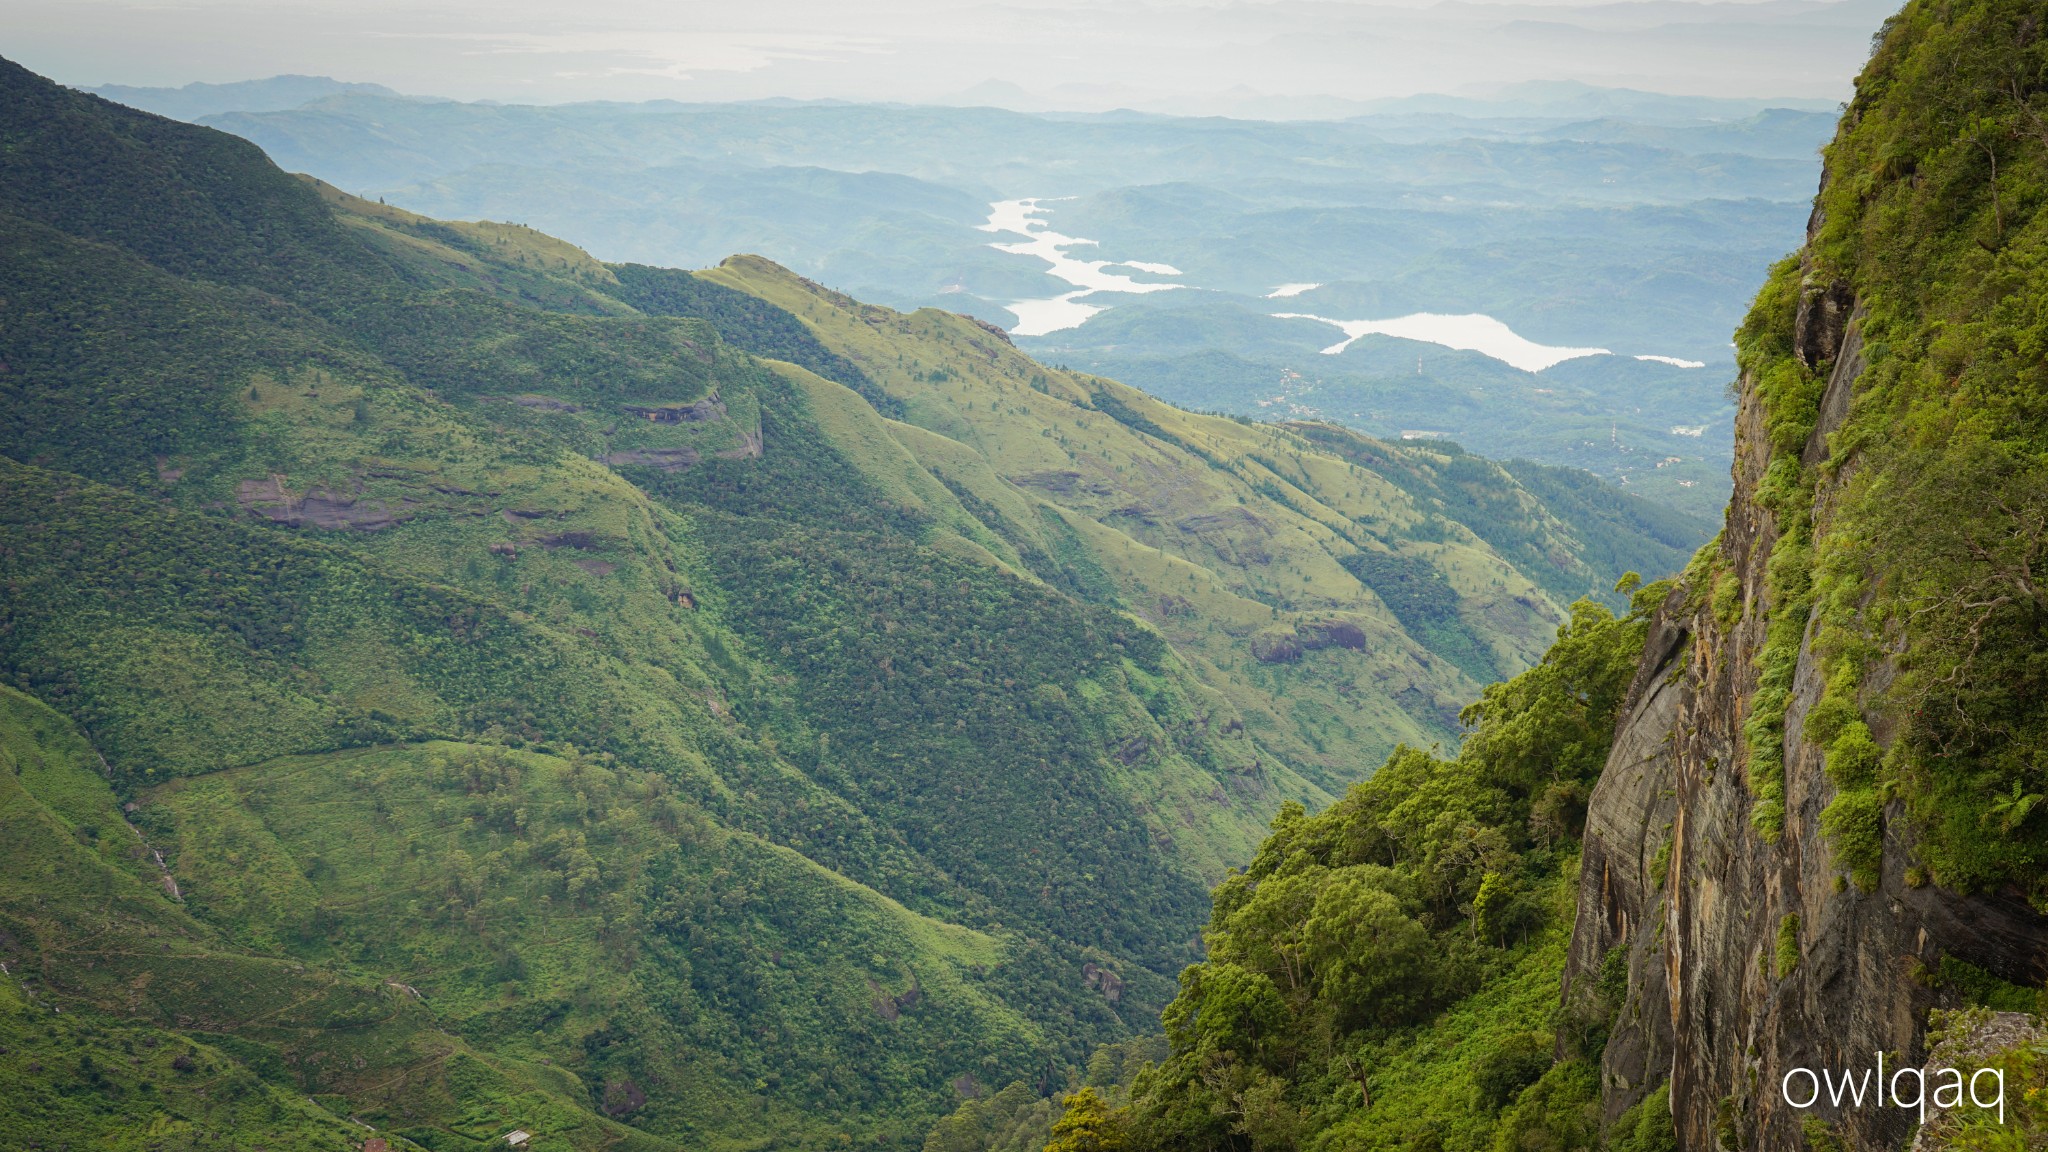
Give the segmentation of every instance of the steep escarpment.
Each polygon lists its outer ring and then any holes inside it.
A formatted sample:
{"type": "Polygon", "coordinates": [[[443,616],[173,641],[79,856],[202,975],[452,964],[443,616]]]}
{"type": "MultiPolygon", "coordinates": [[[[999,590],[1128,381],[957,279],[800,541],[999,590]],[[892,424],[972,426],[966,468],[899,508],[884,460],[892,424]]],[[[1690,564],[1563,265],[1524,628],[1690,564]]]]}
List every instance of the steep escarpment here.
{"type": "Polygon", "coordinates": [[[2042,339],[2048,332],[2048,222],[2040,213],[2048,167],[2048,70],[2039,5],[1986,0],[1911,4],[1888,24],[1831,148],[1804,249],[1775,269],[1741,333],[1735,493],[1721,538],[1700,554],[1654,618],[1611,755],[1590,803],[1566,996],[1580,1001],[1625,962],[1626,990],[1601,1062],[1605,1120],[1667,1093],[1680,1147],[1793,1149],[1837,1138],[1854,1147],[1899,1147],[1918,1118],[1905,1110],[1830,1102],[1794,1110],[1778,1090],[1789,1069],[1917,1065],[1926,1057],[1929,1010],[1973,1002],[2032,1008],[2030,989],[2048,978],[2048,888],[2043,888],[2044,696],[2040,658],[2048,612],[2040,584],[2047,506],[2042,339]]]}

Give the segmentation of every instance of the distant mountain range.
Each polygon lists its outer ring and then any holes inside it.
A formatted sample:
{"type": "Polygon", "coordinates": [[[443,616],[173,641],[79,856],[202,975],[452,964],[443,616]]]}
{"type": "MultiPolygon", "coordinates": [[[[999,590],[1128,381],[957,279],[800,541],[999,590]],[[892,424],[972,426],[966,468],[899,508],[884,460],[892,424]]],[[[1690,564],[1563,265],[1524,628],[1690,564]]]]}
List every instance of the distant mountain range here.
{"type": "Polygon", "coordinates": [[[407,98],[327,81],[281,78],[247,86],[123,93],[146,109],[249,104],[193,117],[259,143],[280,165],[433,217],[522,221],[615,260],[706,267],[732,252],[755,252],[867,300],[968,312],[1008,330],[1040,357],[1141,383],[1175,402],[1252,416],[1330,419],[1382,437],[1443,436],[1490,455],[1580,467],[1697,515],[1714,515],[1728,492],[1730,337],[1749,287],[1797,240],[1830,114],[1807,101],[1718,100],[1558,83],[1514,84],[1482,97],[1425,96],[1375,103],[1344,120],[1276,122],[805,101],[518,106],[407,98]],[[1455,348],[1382,333],[1348,341],[1336,324],[1383,324],[1417,313],[1480,317],[1528,344],[1612,352],[1527,372],[1471,343],[1455,348]],[[995,203],[1032,196],[1039,206],[1022,233],[989,230],[995,203]],[[1004,251],[1053,233],[1077,239],[1045,251],[1004,251]],[[1155,284],[1143,295],[1094,288],[1155,284]]]}
{"type": "Polygon", "coordinates": [[[398,97],[398,92],[379,84],[343,82],[322,76],[281,75],[263,79],[226,83],[193,83],[173,88],[152,88],[111,84],[85,89],[102,98],[174,118],[189,120],[230,112],[268,112],[297,108],[317,100],[340,95],[398,97]]]}

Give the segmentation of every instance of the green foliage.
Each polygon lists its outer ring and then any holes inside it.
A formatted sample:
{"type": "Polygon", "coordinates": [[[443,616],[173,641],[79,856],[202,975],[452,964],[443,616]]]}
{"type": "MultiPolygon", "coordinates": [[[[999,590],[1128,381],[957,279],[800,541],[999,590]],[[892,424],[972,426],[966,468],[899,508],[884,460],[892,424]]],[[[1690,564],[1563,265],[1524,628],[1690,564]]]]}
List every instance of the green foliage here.
{"type": "MultiPolygon", "coordinates": [[[[957,881],[1037,923],[1060,923],[1067,939],[1132,953],[1163,937],[1198,904],[1199,888],[1119,864],[1150,853],[1148,832],[1127,801],[1105,786],[1100,769],[1129,693],[1126,660],[1138,675],[1163,672],[1164,649],[1156,635],[1107,610],[1080,609],[1050,589],[885,537],[770,527],[759,520],[706,519],[710,570],[729,591],[730,616],[767,662],[794,678],[794,704],[821,739],[815,770],[929,851],[957,881]],[[971,724],[932,725],[934,715],[972,718],[971,724]],[[970,777],[957,772],[961,762],[983,766],[970,777]]],[[[804,750],[791,749],[801,764],[814,760],[804,750]]]]}
{"type": "Polygon", "coordinates": [[[766,517],[818,527],[919,537],[931,518],[890,499],[853,460],[833,446],[815,413],[797,390],[777,375],[765,374],[755,387],[761,411],[761,435],[774,441],[777,450],[758,458],[712,458],[680,473],[650,468],[624,469],[651,495],[680,506],[699,505],[741,517],[766,517]]]}
{"type": "Polygon", "coordinates": [[[0,1077],[9,1087],[0,1097],[0,1142],[15,1148],[37,1148],[58,1134],[118,1152],[205,1147],[212,1133],[232,1132],[279,1152],[332,1152],[354,1146],[357,1129],[283,1086],[268,1082],[224,1049],[204,1040],[94,1012],[53,1011],[27,998],[13,981],[0,977],[0,1077]]]}
{"type": "Polygon", "coordinates": [[[1847,1146],[1829,1123],[1817,1116],[1808,1116],[1801,1122],[1801,1133],[1810,1152],[1846,1152],[1847,1146]]]}
{"type": "Polygon", "coordinates": [[[278,170],[255,145],[236,137],[143,114],[49,83],[11,61],[0,61],[0,105],[7,109],[0,159],[0,213],[42,223],[80,239],[119,247],[180,278],[243,286],[289,300],[340,286],[362,288],[386,271],[377,257],[353,244],[310,187],[278,170]]]}
{"type": "MultiPolygon", "coordinates": [[[[1310,443],[1371,467],[1412,497],[1458,522],[1514,563],[1561,603],[1586,595],[1620,606],[1610,595],[1610,583],[1625,571],[1670,572],[1708,535],[1708,526],[1695,518],[1609,487],[1589,473],[1516,459],[1499,463],[1473,455],[1446,441],[1432,441],[1395,452],[1353,433],[1328,425],[1298,425],[1297,429],[1310,443]],[[1527,512],[1532,499],[1572,528],[1573,545],[1566,548],[1527,512]]],[[[1500,675],[1505,669],[1489,670],[1481,679],[1500,675]]]]}
{"type": "Polygon", "coordinates": [[[1963,1152],[2019,1152],[2039,1145],[2048,1134],[2048,1055],[2033,1038],[1992,1046],[1969,1042],[1991,1017],[1983,1006],[1946,1011],[1937,1009],[1929,1013],[1928,1041],[1938,1056],[1955,1053],[1954,1065],[1986,1070],[1986,1095],[1990,1094],[1989,1072],[1997,1072],[2003,1091],[1996,1097],[2001,1103],[1989,1108],[1978,1107],[1967,1095],[1926,1127],[1929,1136],[1963,1152]]]}
{"type": "MultiPolygon", "coordinates": [[[[242,948],[189,914],[155,855],[161,849],[130,824],[99,770],[99,758],[67,721],[28,696],[0,687],[0,955],[0,1025],[11,1082],[27,1087],[0,1104],[0,1123],[37,1137],[198,1141],[206,1125],[219,1125],[291,1148],[337,1148],[342,1121],[306,1104],[309,1095],[428,1134],[521,1121],[575,1149],[622,1145],[652,1152],[670,1145],[620,1128],[585,1106],[575,1082],[511,1059],[481,1057],[402,987],[242,948]]],[[[291,862],[230,828],[221,834],[235,858],[220,865],[249,889],[290,896],[299,871],[291,862]]],[[[267,905],[272,923],[291,917],[287,900],[267,905]]]]}
{"type": "Polygon", "coordinates": [[[1869,787],[1841,789],[1821,813],[1820,826],[1834,862],[1848,873],[1852,881],[1863,891],[1874,891],[1877,886],[1882,859],[1884,796],[1878,789],[1869,787]]]}
{"type": "Polygon", "coordinates": [[[1039,1097],[1024,1081],[1016,1081],[984,1099],[968,1101],[938,1123],[926,1138],[923,1152],[1042,1152],[1052,1137],[1053,1123],[1064,1114],[1052,1099],[1039,1097]]]}
{"type": "Polygon", "coordinates": [[[1551,1035],[1540,1032],[1527,1032],[1509,1038],[1506,1042],[1490,1048],[1475,1061],[1472,1073],[1475,1103],[1487,1112],[1496,1112],[1520,1096],[1523,1090],[1543,1077],[1553,1066],[1555,1041],[1551,1035]]]}
{"type": "Polygon", "coordinates": [[[1606,1146],[1609,1152],[1677,1152],[1677,1142],[1669,1098],[1669,1083],[1659,1086],[1620,1116],[1610,1130],[1606,1146]]]}
{"type": "Polygon", "coordinates": [[[1543,911],[1514,877],[1498,872],[1487,872],[1473,898],[1471,915],[1473,932],[1480,938],[1506,948],[1512,939],[1517,941],[1542,922],[1543,911]]]}
{"type": "Polygon", "coordinates": [[[13,681],[67,710],[92,732],[120,778],[137,781],[428,731],[520,725],[522,713],[500,703],[527,694],[512,685],[555,681],[533,704],[562,708],[549,719],[596,743],[596,737],[569,718],[578,695],[590,700],[590,686],[572,688],[551,645],[484,602],[452,589],[397,582],[333,546],[252,529],[216,518],[168,514],[156,503],[56,474],[0,460],[0,530],[9,542],[0,570],[12,593],[0,608],[0,661],[13,681]],[[365,672],[342,662],[353,658],[380,662],[417,687],[410,724],[351,703],[342,687],[365,672]],[[344,632],[353,643],[346,650],[333,643],[344,632]],[[320,677],[310,685],[293,667],[320,677]]]}
{"type": "Polygon", "coordinates": [[[578,755],[559,757],[474,746],[431,744],[286,761],[184,782],[147,795],[141,812],[184,874],[188,906],[199,916],[304,960],[388,973],[420,992],[446,1026],[481,1048],[575,1069],[599,1107],[678,1138],[700,1125],[760,1124],[732,1115],[731,1100],[759,1098],[757,1109],[854,1116],[861,1127],[902,1139],[891,1118],[928,1109],[962,1070],[1018,1075],[1040,1054],[1035,1029],[998,1002],[984,978],[1004,957],[996,940],[919,918],[755,838],[719,829],[654,776],[578,755]]]}
{"type": "Polygon", "coordinates": [[[1045,1147],[1045,1152],[1119,1152],[1128,1145],[1119,1122],[1111,1112],[1101,1095],[1091,1087],[1085,1087],[1063,1100],[1064,1112],[1051,1128],[1051,1138],[1045,1147]]]}
{"type": "Polygon", "coordinates": [[[1477,680],[1489,680],[1501,673],[1483,643],[1458,612],[1458,595],[1439,570],[1423,560],[1394,553],[1360,552],[1340,559],[1346,570],[1375,592],[1408,630],[1477,680]]]}
{"type": "MultiPolygon", "coordinates": [[[[1676,508],[1678,502],[1662,496],[1651,500],[1605,483],[1589,471],[1509,458],[1500,466],[1571,528],[1584,544],[1586,565],[1600,578],[1632,570],[1654,573],[1672,572],[1713,533],[1713,523],[1676,508]]],[[[1597,594],[1602,590],[1596,586],[1588,591],[1597,594]]],[[[1481,491],[1475,484],[1466,490],[1481,491]]]]}
{"type": "MultiPolygon", "coordinates": [[[[1752,384],[1762,409],[1769,461],[1755,501],[1773,514],[1778,535],[1766,567],[1761,599],[1765,616],[1765,641],[1755,658],[1759,678],[1743,728],[1744,763],[1752,799],[1751,824],[1764,839],[1775,842],[1784,829],[1784,725],[1794,676],[1813,602],[1811,562],[1812,485],[1800,454],[1816,423],[1824,377],[1792,354],[1802,272],[1797,258],[1778,262],[1736,336],[1739,364],[1752,384]]],[[[1744,609],[1739,575],[1731,571],[1716,574],[1710,598],[1716,621],[1731,628],[1744,609]]]]}
{"type": "Polygon", "coordinates": [[[1713,616],[1724,628],[1732,628],[1739,619],[1742,611],[1742,587],[1740,577],[1731,570],[1719,574],[1712,583],[1710,604],[1713,616]]]}
{"type": "Polygon", "coordinates": [[[1523,1152],[1530,1149],[1576,1150],[1600,1148],[1600,1079],[1598,1065],[1585,1059],[1572,1059],[1558,1062],[1520,1094],[1513,1106],[1503,1114],[1493,1136],[1492,1152],[1523,1152]]]}
{"type": "Polygon", "coordinates": [[[1781,980],[1793,972],[1799,964],[1802,953],[1800,938],[1800,917],[1795,913],[1787,913],[1782,917],[1776,934],[1775,957],[1775,976],[1781,980]]]}
{"type": "MultiPolygon", "coordinates": [[[[1180,994],[1162,1017],[1172,1049],[1164,1063],[1140,1076],[1127,1113],[1141,1147],[1227,1147],[1244,1138],[1257,1147],[1390,1146],[1423,1138],[1458,1148],[1592,1147],[1598,1140],[1596,1049],[1555,1064],[1543,984],[1554,998],[1564,928],[1554,910],[1568,888],[1579,825],[1555,800],[1564,789],[1582,796],[1601,768],[1651,611],[1669,586],[1636,589],[1636,611],[1619,620],[1598,604],[1581,601],[1544,662],[1488,692],[1465,713],[1473,730],[1452,761],[1405,747],[1323,814],[1284,807],[1255,860],[1214,889],[1207,960],[1183,972],[1180,994]],[[1448,1059],[1429,1050],[1452,1033],[1450,1020],[1477,1014],[1495,1034],[1448,1059]],[[1535,991],[1519,1009],[1504,1010],[1519,987],[1535,991]],[[1384,1097],[1376,1095],[1375,1078],[1402,1086],[1384,1097]]],[[[1605,1015],[1584,1034],[1605,1035],[1605,1015]]]]}
{"type": "Polygon", "coordinates": [[[1735,1152],[1743,1146],[1743,1127],[1735,1099],[1731,1096],[1725,1096],[1718,1101],[1711,1130],[1716,1146],[1729,1152],[1735,1152]]]}
{"type": "Polygon", "coordinates": [[[620,299],[649,315],[692,317],[711,323],[727,343],[759,356],[791,362],[859,393],[885,415],[901,418],[902,403],[886,393],[855,364],[827,348],[794,316],[769,302],[684,271],[623,263],[612,267],[618,285],[610,291],[620,299]]]}
{"type": "Polygon", "coordinates": [[[2044,1006],[2041,990],[2021,986],[1999,979],[1983,969],[1945,953],[1940,959],[1933,975],[1940,985],[1955,993],[1966,1003],[2002,1012],[2040,1013],[2044,1006]]]}

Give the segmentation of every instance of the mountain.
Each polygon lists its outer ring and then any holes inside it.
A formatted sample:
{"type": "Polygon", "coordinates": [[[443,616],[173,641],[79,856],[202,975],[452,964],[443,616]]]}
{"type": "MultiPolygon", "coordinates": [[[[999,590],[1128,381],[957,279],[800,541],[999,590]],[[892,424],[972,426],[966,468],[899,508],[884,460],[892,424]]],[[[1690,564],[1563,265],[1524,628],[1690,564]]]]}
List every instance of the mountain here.
{"type": "Polygon", "coordinates": [[[1403,103],[1343,120],[1276,122],[1134,114],[1038,116],[992,108],[810,103],[592,103],[534,107],[346,95],[290,110],[212,115],[205,123],[256,141],[282,166],[428,216],[522,221],[610,260],[696,268],[748,251],[875,304],[965,312],[1007,329],[1034,358],[1122,380],[1179,405],[1264,418],[1278,401],[1380,438],[1431,430],[1485,455],[1582,468],[1709,522],[1726,504],[1734,367],[1728,336],[1772,261],[1797,242],[1831,111],[1542,87],[1526,101],[1403,103]],[[1349,342],[1338,325],[1418,315],[1486,316],[1528,342],[1595,353],[1532,369],[1467,341],[1454,346],[1374,332],[1349,342]],[[1054,303],[1087,287],[1080,310],[1054,303]]]}
{"type": "Polygon", "coordinates": [[[268,112],[289,110],[334,96],[368,96],[397,98],[400,94],[380,84],[339,81],[326,76],[280,75],[257,80],[222,83],[196,82],[173,88],[109,84],[87,89],[91,94],[122,104],[175,119],[190,120],[230,112],[268,112]]]}
{"type": "Polygon", "coordinates": [[[1802,249],[1776,266],[1741,327],[1735,492],[1722,532],[1673,579],[1636,587],[1625,616],[1585,603],[1539,665],[1485,691],[1455,757],[1404,749],[1320,814],[1285,808],[1250,864],[1214,888],[1206,952],[1165,1012],[1166,1050],[1136,1072],[1108,1064],[1039,1125],[1055,1147],[1724,1150],[1960,1149],[2034,1146],[2048,1131],[2042,1046],[2048,955],[2044,758],[2044,602],[2033,574],[2046,559],[2048,421],[2041,408],[2048,169],[2048,63],[2036,4],[1913,1],[1890,22],[1841,119],[1802,249]]]}
{"type": "Polygon", "coordinates": [[[1372,101],[1366,106],[1373,114],[1405,113],[1494,117],[1566,117],[1587,119],[1617,117],[1673,124],[1706,121],[1732,122],[1778,110],[1820,114],[1832,113],[1834,104],[1824,99],[1770,99],[1687,96],[1622,87],[1601,87],[1573,80],[1533,80],[1499,86],[1483,96],[1458,96],[1430,93],[1372,101]]]}
{"type": "Polygon", "coordinates": [[[955,1105],[1017,1082],[1038,1093],[1104,1049],[1136,1054],[1196,949],[1203,896],[1287,803],[1321,806],[1398,746],[1451,744],[1479,683],[1537,659],[1574,597],[1683,560],[1694,526],[1577,472],[1495,464],[1450,445],[1385,443],[1326,423],[1265,424],[1181,411],[1112,380],[1037,363],[973,318],[868,305],[755,256],[699,273],[612,263],[519,224],[440,222],[281,172],[246,140],[120,107],[0,62],[0,588],[0,804],[0,1067],[0,1141],[202,1146],[220,1133],[275,1149],[353,1146],[371,1129],[392,1147],[485,1148],[519,1128],[540,1148],[915,1146],[955,1105]]]}

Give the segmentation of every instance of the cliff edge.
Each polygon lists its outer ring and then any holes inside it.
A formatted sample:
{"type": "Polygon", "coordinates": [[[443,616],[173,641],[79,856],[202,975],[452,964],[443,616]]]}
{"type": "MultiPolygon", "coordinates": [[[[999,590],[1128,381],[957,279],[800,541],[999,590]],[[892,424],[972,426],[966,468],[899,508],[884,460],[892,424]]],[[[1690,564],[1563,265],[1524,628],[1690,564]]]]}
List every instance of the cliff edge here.
{"type": "Polygon", "coordinates": [[[1924,1062],[1930,1009],[2026,1001],[2048,976],[2039,800],[2048,787],[2040,661],[2048,608],[2033,580],[2044,555],[2044,369],[2048,76],[2039,3],[1914,1],[1885,25],[1832,145],[1804,248],[1775,269],[1740,334],[1735,490],[1721,536],[1700,553],[1656,616],[1589,811],[1565,997],[1591,997],[1625,965],[1626,991],[1602,1061],[1602,1110],[1610,1123],[1665,1084],[1682,1149],[1901,1148],[1919,1117],[1891,1106],[1789,1106],[1779,1086],[1792,1068],[1895,1068],[1924,1062]]]}

